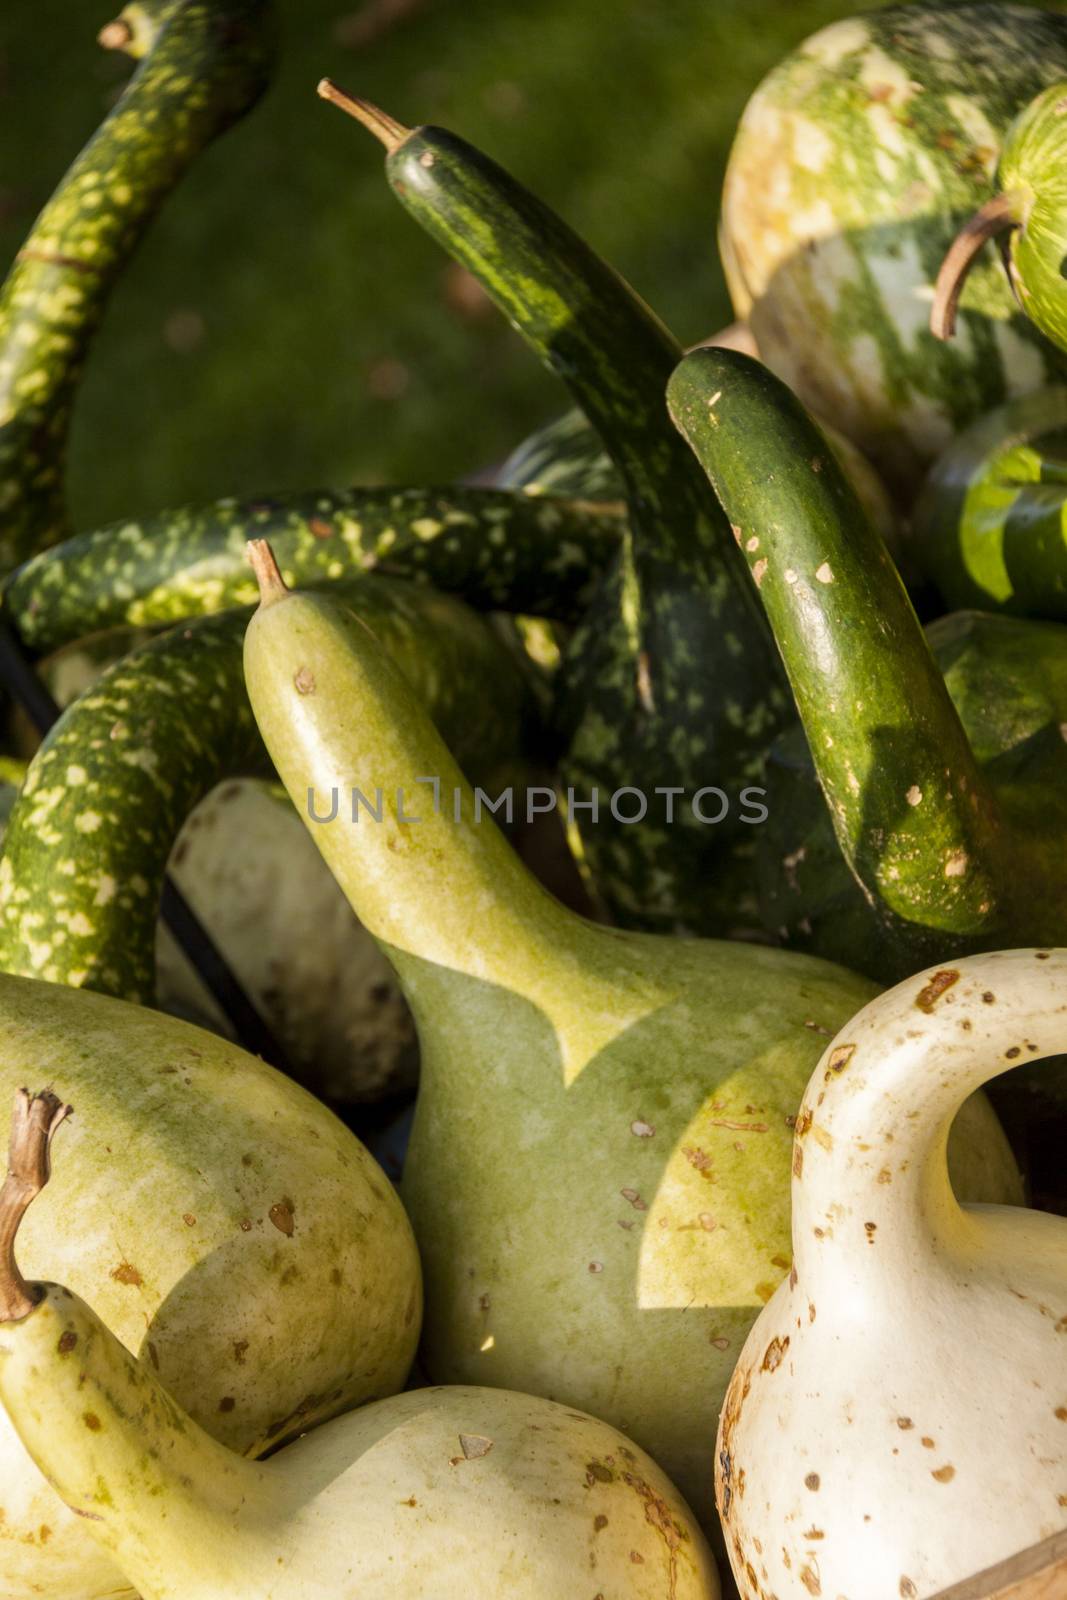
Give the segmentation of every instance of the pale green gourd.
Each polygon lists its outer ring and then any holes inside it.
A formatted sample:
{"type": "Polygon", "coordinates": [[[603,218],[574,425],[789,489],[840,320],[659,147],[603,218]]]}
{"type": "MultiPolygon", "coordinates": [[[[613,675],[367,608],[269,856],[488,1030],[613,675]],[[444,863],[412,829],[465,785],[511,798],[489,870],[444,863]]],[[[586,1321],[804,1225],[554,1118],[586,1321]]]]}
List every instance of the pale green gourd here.
{"type": "MultiPolygon", "coordinates": [[[[389,954],[416,1018],[424,1073],[403,1190],[422,1253],[427,1289],[425,1368],[435,1381],[488,1384],[542,1394],[606,1418],[650,1451],[699,1511],[710,1515],[713,1436],[722,1395],[748,1328],[789,1267],[789,1179],[794,1113],[823,1044],[876,990],[874,985],[822,960],[761,947],[629,933],[592,924],[562,907],[530,877],[485,812],[474,822],[475,795],[371,632],[328,595],[286,591],[264,546],[255,553],[265,599],[245,635],[245,671],[251,702],[274,765],[361,921],[389,954]],[[382,821],[350,818],[353,787],[380,809],[382,821]],[[308,789],[321,818],[339,791],[334,821],[311,821],[308,789]],[[439,778],[440,810],[435,813],[429,778],[439,778]]],[[[957,1182],[970,1198],[1018,1199],[1018,1173],[986,1102],[972,1101],[956,1142],[957,1182]]]]}
{"type": "MultiPolygon", "coordinates": [[[[22,1227],[19,1257],[36,1276],[48,1269],[93,1303],[112,1331],[208,1433],[235,1451],[256,1456],[338,1412],[398,1390],[405,1381],[418,1335],[421,1307],[420,1269],[410,1227],[387,1179],[357,1139],[311,1095],[232,1044],[180,1021],[109,998],[31,979],[0,974],[0,1102],[6,1103],[28,1069],[63,1087],[79,1110],[64,1138],[63,1166],[22,1227]]],[[[110,1600],[130,1593],[120,1573],[91,1537],[92,1523],[71,1513],[31,1461],[8,1419],[0,1414],[0,1591],[5,1600],[110,1600]]]]}
{"type": "MultiPolygon", "coordinates": [[[[10,1176],[0,1197],[0,1397],[30,1453],[146,1600],[470,1600],[572,1600],[593,1592],[635,1600],[720,1600],[715,1564],[690,1511],[656,1465],[607,1425],[545,1401],[492,1389],[422,1389],[373,1404],[322,1425],[263,1464],[245,1461],[210,1438],[175,1403],[148,1365],[134,1359],[83,1301],[62,1286],[24,1282],[11,1249],[21,1215],[48,1178],[49,1143],[65,1111],[55,1096],[21,1093],[16,1105],[10,1176]]],[[[307,1315],[316,1322],[325,1309],[311,1292],[307,1315]]]]}

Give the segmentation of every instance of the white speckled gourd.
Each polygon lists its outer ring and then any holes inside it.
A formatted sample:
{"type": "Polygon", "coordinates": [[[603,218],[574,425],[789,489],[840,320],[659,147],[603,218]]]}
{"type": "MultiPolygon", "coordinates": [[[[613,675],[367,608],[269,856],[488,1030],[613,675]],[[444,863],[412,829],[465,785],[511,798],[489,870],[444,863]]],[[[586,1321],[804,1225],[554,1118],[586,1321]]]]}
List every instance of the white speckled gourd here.
{"type": "MultiPolygon", "coordinates": [[[[325,1423],[263,1464],[244,1460],[208,1436],[174,1401],[146,1362],[137,1361],[80,1298],[56,1284],[26,1284],[11,1252],[17,1223],[48,1174],[48,1145],[64,1114],[57,1098],[23,1094],[17,1106],[9,1178],[0,1197],[0,1398],[29,1453],[146,1600],[470,1600],[571,1600],[594,1593],[636,1600],[719,1600],[715,1561],[687,1506],[656,1465],[608,1425],[546,1401],[493,1389],[422,1389],[384,1400],[325,1423]]],[[[313,1288],[305,1304],[309,1322],[318,1326],[329,1313],[313,1288]]],[[[64,1236],[67,1255],[79,1236],[76,1217],[50,1231],[64,1236]]]]}
{"type": "Polygon", "coordinates": [[[984,260],[971,276],[964,304],[966,326],[953,346],[938,343],[928,328],[934,278],[960,224],[986,199],[1004,135],[1015,114],[1045,86],[1067,73],[1067,18],[1053,11],[986,0],[965,4],[924,1],[880,8],[833,23],[799,45],[759,85],[743,113],[729,160],[722,202],[720,245],[735,312],[749,323],[763,359],[815,413],[841,429],[883,469],[890,487],[905,503],[927,464],[958,429],[1012,395],[1040,388],[1063,360],[1023,316],[995,259],[984,260]]]}
{"type": "Polygon", "coordinates": [[[793,1172],[793,1271],[753,1327],[730,1386],[720,1426],[716,1489],[730,1556],[743,1600],[810,1600],[812,1594],[874,1600],[928,1597],[1067,1529],[1067,1219],[1023,1209],[960,1207],[946,1165],[947,1128],[965,1096],[1012,1065],[1067,1050],[1067,950],[988,953],[912,977],[870,1004],[834,1039],[811,1079],[797,1123],[793,1172]]]}
{"type": "MultiPolygon", "coordinates": [[[[635,934],[593,924],[561,906],[527,872],[467,785],[436,731],[370,632],[326,593],[289,593],[269,574],[269,552],[260,552],[265,600],[247,628],[244,668],[251,702],[275,766],[357,914],[390,957],[416,1017],[423,1076],[402,1192],[422,1251],[428,1293],[423,1359],[434,1381],[487,1384],[546,1396],[604,1417],[651,1452],[698,1510],[711,1518],[715,1422],[726,1384],[750,1324],[789,1267],[788,1201],[793,1116],[822,1044],[876,992],[872,984],[822,960],[750,945],[635,934]],[[361,802],[352,821],[352,789],[381,811],[377,822],[361,802]]],[[[986,1102],[972,1101],[957,1141],[960,1181],[975,1197],[1018,1197],[1018,1174],[986,1102]]]]}
{"type": "MultiPolygon", "coordinates": [[[[61,1086],[79,1110],[63,1137],[63,1163],[19,1233],[22,1264],[37,1276],[49,1269],[96,1306],[116,1336],[216,1440],[247,1455],[259,1454],[329,1416],[402,1387],[415,1349],[421,1314],[420,1268],[411,1229],[393,1189],[359,1141],[309,1093],[232,1044],[189,1024],[110,998],[29,979],[0,974],[0,1104],[5,1104],[28,1072],[61,1086]]],[[[0,1593],[4,1600],[109,1600],[130,1593],[122,1576],[90,1535],[90,1522],[71,1513],[29,1457],[7,1418],[0,1415],[0,1593]]]]}

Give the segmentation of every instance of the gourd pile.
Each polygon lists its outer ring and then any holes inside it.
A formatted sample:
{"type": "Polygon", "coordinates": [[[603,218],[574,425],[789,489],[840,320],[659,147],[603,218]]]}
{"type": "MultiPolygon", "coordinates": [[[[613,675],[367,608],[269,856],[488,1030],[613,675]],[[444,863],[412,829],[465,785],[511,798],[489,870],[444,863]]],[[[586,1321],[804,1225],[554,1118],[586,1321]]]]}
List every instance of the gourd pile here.
{"type": "Polygon", "coordinates": [[[0,1596],[60,1600],[717,1600],[866,1600],[1067,1594],[1067,15],[996,3],[903,4],[837,23],[804,43],[758,87],[739,124],[722,198],[720,248],[740,324],[688,353],[622,279],[542,200],[454,132],[403,125],[324,79],[319,93],[377,135],[400,204],[481,287],[568,391],[572,410],[518,447],[491,483],[343,488],[186,507],[92,531],[69,525],[65,448],[78,382],[110,292],[152,218],[191,162],[261,97],[276,53],[271,0],[134,0],[101,39],[138,63],[127,88],[34,225],[0,296],[0,675],[5,692],[0,920],[0,1086],[16,1105],[0,1209],[0,1596]]]}

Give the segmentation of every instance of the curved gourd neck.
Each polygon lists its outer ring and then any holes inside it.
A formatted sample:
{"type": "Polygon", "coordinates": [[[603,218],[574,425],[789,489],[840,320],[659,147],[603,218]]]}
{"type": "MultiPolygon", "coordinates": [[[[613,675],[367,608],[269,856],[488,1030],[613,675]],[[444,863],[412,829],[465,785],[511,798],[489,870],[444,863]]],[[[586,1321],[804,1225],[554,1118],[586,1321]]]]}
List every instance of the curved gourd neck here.
{"type": "Polygon", "coordinates": [[[481,1048],[492,1049],[496,1010],[524,1000],[555,1025],[564,1055],[583,1060],[632,1018],[623,992],[636,988],[618,937],[567,911],[532,877],[498,829],[488,805],[501,797],[472,790],[405,680],[368,628],[330,596],[284,592],[257,612],[246,635],[245,670],[252,704],[269,752],[302,818],[357,915],[390,957],[421,1022],[432,1031],[469,1020],[481,1048]]]}
{"type": "MultiPolygon", "coordinates": [[[[972,1267],[982,1242],[972,1219],[957,1203],[949,1181],[946,1150],[950,1125],[967,1096],[1014,1066],[1063,1051],[1067,951],[1018,950],[971,957],[917,974],[862,1009],[829,1046],[810,1082],[796,1124],[792,1198],[795,1263],[800,1282],[817,1279],[838,1294],[847,1313],[852,1285],[862,1308],[864,1287],[882,1281],[902,1296],[924,1293],[921,1275],[972,1267]]],[[[1029,1213],[1017,1212],[1020,1228],[1029,1213]]]]}
{"type": "Polygon", "coordinates": [[[728,514],[783,658],[841,849],[876,912],[896,930],[913,925],[976,939],[1004,922],[1008,892],[1002,821],[896,569],[813,421],[790,391],[761,364],[737,352],[705,349],[687,356],[670,381],[671,414],[703,464],[728,514]]]}
{"type": "Polygon", "coordinates": [[[241,1594],[245,1551],[238,1518],[246,1504],[269,1516],[272,1491],[268,1470],[244,1459],[212,1440],[170,1397],[147,1367],[138,1362],[79,1298],[58,1285],[36,1285],[40,1301],[22,1321],[0,1323],[0,1399],[31,1458],[140,1592],[166,1595],[181,1593],[180,1573],[195,1569],[195,1593],[241,1594]]]}

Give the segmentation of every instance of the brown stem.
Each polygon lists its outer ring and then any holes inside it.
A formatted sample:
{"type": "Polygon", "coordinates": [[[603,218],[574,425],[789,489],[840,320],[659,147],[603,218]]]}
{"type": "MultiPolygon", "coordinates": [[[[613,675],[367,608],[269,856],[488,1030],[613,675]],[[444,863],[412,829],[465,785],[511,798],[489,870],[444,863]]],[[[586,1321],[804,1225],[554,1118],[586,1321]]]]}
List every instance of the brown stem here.
{"type": "Polygon", "coordinates": [[[1018,225],[1018,195],[1003,192],[989,199],[961,229],[947,252],[938,274],[930,323],[931,332],[939,339],[948,340],[954,335],[959,302],[966,278],[974,261],[986,243],[1004,230],[1018,225]]]}
{"type": "Polygon", "coordinates": [[[133,40],[133,30],[129,22],[120,17],[108,23],[102,27],[97,36],[97,42],[103,48],[109,50],[124,50],[133,40]]]}
{"type": "Polygon", "coordinates": [[[362,124],[378,138],[391,154],[409,135],[412,131],[369,102],[349,94],[328,78],[323,78],[318,85],[318,94],[324,99],[337,106],[362,124]]]}
{"type": "Polygon", "coordinates": [[[246,541],[247,558],[254,572],[259,589],[261,605],[266,606],[283,598],[291,592],[283,579],[270,544],[266,539],[261,538],[246,541]]]}
{"type": "Polygon", "coordinates": [[[21,1274],[15,1258],[14,1247],[21,1220],[32,1201],[50,1179],[50,1145],[55,1132],[72,1110],[49,1090],[33,1096],[24,1087],[17,1092],[14,1105],[7,1174],[0,1191],[0,1322],[17,1321],[27,1316],[37,1303],[37,1295],[21,1274]]]}

